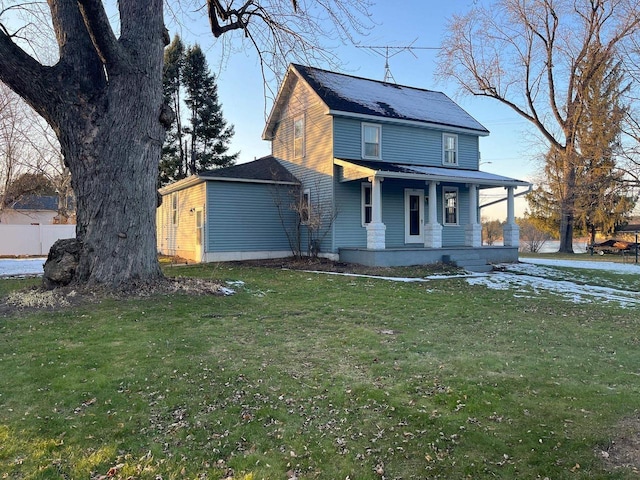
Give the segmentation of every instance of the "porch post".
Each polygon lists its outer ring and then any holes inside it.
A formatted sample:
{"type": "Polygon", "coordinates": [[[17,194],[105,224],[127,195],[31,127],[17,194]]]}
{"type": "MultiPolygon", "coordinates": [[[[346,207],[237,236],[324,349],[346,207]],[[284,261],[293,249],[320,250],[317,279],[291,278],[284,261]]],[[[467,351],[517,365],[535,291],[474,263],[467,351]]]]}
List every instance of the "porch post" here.
{"type": "Polygon", "coordinates": [[[374,176],[370,179],[372,186],[371,190],[372,204],[372,221],[366,226],[367,230],[367,249],[384,250],[386,247],[385,243],[386,243],[385,235],[386,227],[382,221],[382,204],[381,183],[383,179],[382,177],[374,176]]]}
{"type": "Polygon", "coordinates": [[[437,182],[433,181],[426,182],[429,187],[428,202],[428,222],[424,227],[424,244],[425,248],[442,248],[442,225],[437,222],[437,207],[438,203],[437,198],[437,182]]]}
{"type": "Polygon", "coordinates": [[[519,247],[519,228],[515,221],[514,191],[514,187],[507,187],[508,194],[507,201],[507,219],[503,229],[503,242],[504,246],[519,247]]]}
{"type": "Polygon", "coordinates": [[[477,206],[477,184],[469,184],[469,222],[465,228],[465,246],[474,247],[481,247],[482,243],[482,226],[478,223],[477,206]]]}

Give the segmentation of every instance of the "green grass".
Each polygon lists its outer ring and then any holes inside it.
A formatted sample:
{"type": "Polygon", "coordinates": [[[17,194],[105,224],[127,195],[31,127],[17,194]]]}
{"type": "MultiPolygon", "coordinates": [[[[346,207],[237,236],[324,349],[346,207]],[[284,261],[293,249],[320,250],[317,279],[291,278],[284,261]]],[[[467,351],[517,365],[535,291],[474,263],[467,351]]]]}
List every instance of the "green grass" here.
{"type": "MultiPolygon", "coordinates": [[[[609,445],[621,420],[636,414],[640,387],[639,312],[611,305],[576,304],[539,292],[534,302],[510,291],[491,290],[456,279],[406,283],[221,264],[170,268],[172,274],[246,282],[233,297],[171,295],[139,300],[104,299],[101,303],[51,312],[23,312],[0,319],[0,470],[5,478],[52,479],[98,478],[110,472],[112,478],[187,478],[286,479],[294,473],[301,479],[365,479],[394,478],[572,478],[638,478],[630,468],[610,472],[594,452],[609,445]]],[[[34,281],[1,280],[0,296],[34,281]]],[[[582,271],[585,280],[601,273],[582,271]]]]}

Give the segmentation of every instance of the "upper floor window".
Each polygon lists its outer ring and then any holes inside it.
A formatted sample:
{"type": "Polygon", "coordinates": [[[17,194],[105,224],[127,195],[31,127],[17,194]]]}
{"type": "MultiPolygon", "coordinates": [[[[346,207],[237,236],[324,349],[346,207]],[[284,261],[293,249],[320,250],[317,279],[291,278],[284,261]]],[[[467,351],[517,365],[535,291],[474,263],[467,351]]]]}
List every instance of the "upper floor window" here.
{"type": "Polygon", "coordinates": [[[362,154],[363,158],[376,159],[381,159],[381,125],[367,124],[362,123],[362,154]]]}
{"type": "Polygon", "coordinates": [[[293,131],[294,141],[294,157],[297,158],[303,157],[305,153],[304,151],[305,147],[304,136],[305,127],[304,116],[299,116],[294,119],[293,131]]]}
{"type": "Polygon", "coordinates": [[[458,192],[457,188],[448,188],[444,187],[443,190],[443,204],[444,210],[443,214],[444,224],[447,225],[458,225],[458,192]]]}
{"type": "Polygon", "coordinates": [[[445,133],[443,136],[443,165],[458,165],[458,136],[454,134],[449,134],[445,133]]]}

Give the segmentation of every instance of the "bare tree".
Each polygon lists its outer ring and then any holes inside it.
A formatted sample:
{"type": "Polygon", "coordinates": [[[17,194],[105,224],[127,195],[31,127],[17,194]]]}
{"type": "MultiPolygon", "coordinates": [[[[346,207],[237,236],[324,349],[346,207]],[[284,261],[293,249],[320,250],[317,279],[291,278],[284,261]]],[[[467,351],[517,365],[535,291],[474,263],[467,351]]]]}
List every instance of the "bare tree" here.
{"type": "Polygon", "coordinates": [[[576,180],[576,170],[581,161],[577,140],[577,129],[582,117],[585,91],[592,79],[603,63],[617,54],[630,42],[636,39],[640,30],[640,0],[497,0],[485,8],[475,8],[466,15],[454,17],[449,26],[449,36],[444,40],[439,69],[440,75],[455,78],[464,93],[492,98],[508,106],[532,124],[547,144],[545,150],[554,149],[562,160],[563,190],[560,202],[560,252],[573,252],[572,245],[576,180]]]}
{"type": "Polygon", "coordinates": [[[482,218],[481,220],[483,240],[485,244],[490,246],[495,244],[499,240],[502,238],[503,223],[498,220],[494,219],[490,220],[486,218],[482,218]]]}
{"type": "Polygon", "coordinates": [[[7,205],[10,186],[24,170],[21,160],[23,154],[22,149],[26,139],[25,130],[25,112],[24,105],[20,98],[8,89],[4,84],[0,83],[0,211],[7,205]]]}
{"type": "MultiPolygon", "coordinates": [[[[117,18],[113,21],[101,0],[48,0],[47,9],[59,49],[59,57],[52,66],[39,61],[27,52],[34,49],[29,32],[7,21],[7,9],[0,11],[0,79],[32,106],[51,126],[60,143],[65,163],[69,168],[77,201],[77,238],[81,247],[79,263],[73,280],[78,283],[97,283],[116,287],[132,282],[155,282],[162,276],[156,256],[155,212],[157,171],[165,132],[175,115],[163,102],[162,79],[163,50],[170,40],[164,24],[163,0],[118,0],[117,18]]],[[[332,38],[349,39],[352,31],[361,29],[360,19],[367,19],[368,0],[329,0],[322,2],[299,0],[207,0],[206,5],[212,33],[216,38],[238,32],[259,52],[263,69],[270,67],[276,72],[288,59],[321,58],[327,54],[318,38],[328,34],[332,38]]],[[[27,2],[8,2],[26,9],[27,2]]]]}
{"type": "Polygon", "coordinates": [[[535,253],[539,253],[545,243],[552,238],[550,234],[540,229],[532,219],[526,217],[516,219],[516,221],[519,226],[521,243],[520,250],[535,253]]]}

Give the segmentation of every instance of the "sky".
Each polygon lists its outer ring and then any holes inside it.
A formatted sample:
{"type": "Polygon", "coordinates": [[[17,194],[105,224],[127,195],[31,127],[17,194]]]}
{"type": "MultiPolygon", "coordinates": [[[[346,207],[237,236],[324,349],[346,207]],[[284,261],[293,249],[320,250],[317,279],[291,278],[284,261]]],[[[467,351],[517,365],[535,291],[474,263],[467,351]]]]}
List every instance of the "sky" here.
{"type": "MultiPolygon", "coordinates": [[[[532,181],[537,170],[536,157],[530,153],[536,149],[532,144],[532,131],[528,122],[508,108],[491,99],[458,95],[457,85],[453,82],[436,81],[435,72],[438,50],[417,49],[412,52],[404,51],[389,59],[390,71],[396,83],[421,88],[441,91],[453,99],[492,133],[480,139],[481,163],[482,170],[519,179],[532,181]]],[[[230,55],[223,55],[223,41],[214,41],[206,22],[196,22],[170,26],[171,35],[179,33],[187,45],[198,42],[206,54],[211,71],[217,75],[219,98],[226,120],[236,128],[229,152],[241,151],[238,162],[243,163],[270,154],[270,143],[260,139],[273,99],[267,98],[265,108],[265,92],[257,57],[251,49],[237,51],[230,55]]],[[[446,3],[427,0],[379,0],[370,11],[376,25],[364,36],[358,37],[359,44],[365,46],[408,46],[438,48],[446,29],[448,20],[455,14],[464,13],[473,7],[474,0],[450,0],[446,3]]],[[[362,77],[383,80],[385,73],[385,59],[381,54],[350,44],[342,44],[336,41],[332,51],[342,64],[341,72],[362,77]]],[[[506,219],[506,201],[482,211],[482,217],[506,219]]],[[[503,188],[481,196],[481,204],[504,197],[506,193],[503,188]]],[[[526,206],[524,199],[516,199],[516,215],[521,217],[526,206]]],[[[327,68],[326,64],[313,66],[327,68]]]]}

